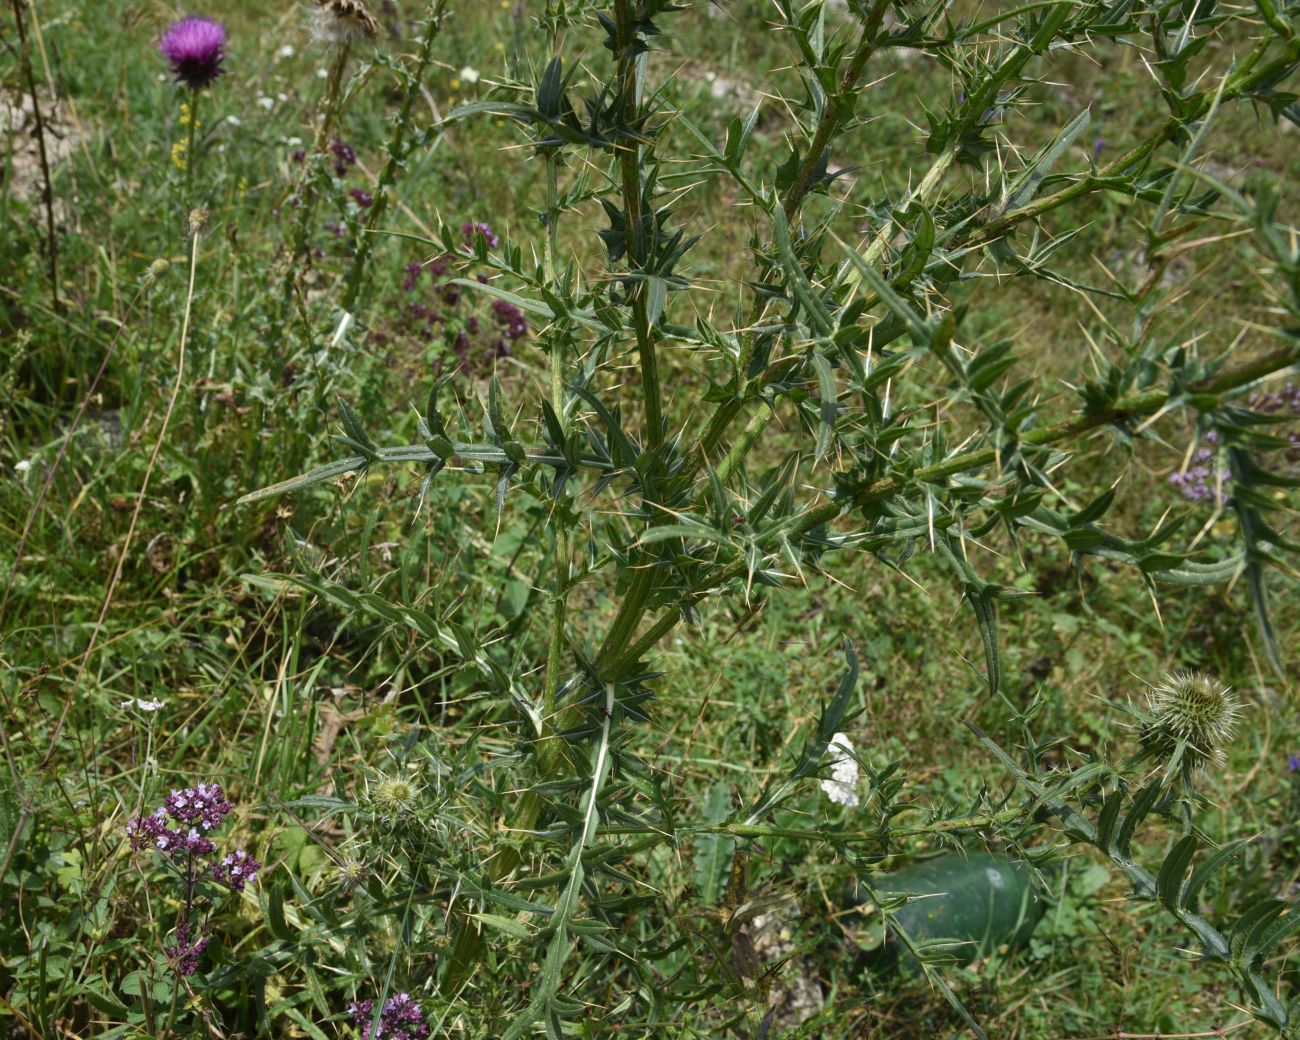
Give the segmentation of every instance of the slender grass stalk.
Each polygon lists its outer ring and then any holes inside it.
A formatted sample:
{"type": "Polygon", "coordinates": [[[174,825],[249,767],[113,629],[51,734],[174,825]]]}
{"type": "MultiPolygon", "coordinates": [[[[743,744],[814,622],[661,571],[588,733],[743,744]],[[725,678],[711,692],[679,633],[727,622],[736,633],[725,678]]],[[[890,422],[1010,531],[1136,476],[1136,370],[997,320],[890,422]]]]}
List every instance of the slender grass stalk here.
{"type": "Polygon", "coordinates": [[[152,449],[141,486],[137,494],[128,528],[87,646],[81,657],[69,694],[54,726],[41,765],[42,769],[51,761],[87,667],[94,651],[130,553],[131,544],[154,470],[169,428],[185,375],[185,361],[200,250],[200,243],[208,218],[206,211],[196,210],[190,214],[190,231],[191,245],[188,282],[176,362],[176,373],[164,413],[160,431],[152,449]]]}
{"type": "Polygon", "coordinates": [[[297,188],[297,218],[294,224],[289,251],[283,262],[278,325],[282,329],[287,325],[298,280],[298,265],[308,256],[308,243],[315,219],[331,132],[336,120],[341,100],[343,82],[351,52],[351,39],[345,35],[335,43],[324,91],[317,112],[315,133],[311,153],[304,162],[304,171],[297,188]]]}
{"type": "Polygon", "coordinates": [[[420,95],[445,15],[447,0],[433,0],[427,11],[425,26],[414,68],[405,72],[402,98],[386,149],[387,157],[376,187],[373,199],[347,275],[340,305],[345,312],[353,312],[365,284],[373,251],[373,245],[395,184],[405,164],[409,150],[408,141],[413,127],[411,115],[415,99],[420,95]]]}
{"type": "Polygon", "coordinates": [[[21,72],[32,106],[42,184],[41,196],[45,218],[45,248],[52,309],[56,314],[61,313],[62,307],[59,290],[58,244],[54,220],[52,178],[46,143],[46,127],[31,60],[25,14],[26,0],[12,0],[12,8],[19,40],[19,62],[21,72]]]}
{"type": "Polygon", "coordinates": [[[155,272],[166,268],[166,261],[156,261],[149,274],[128,303],[122,321],[117,325],[105,351],[99,367],[91,381],[62,439],[54,460],[48,469],[36,498],[28,512],[13,552],[13,557],[3,593],[0,597],[0,626],[4,621],[10,596],[18,574],[32,526],[43,507],[57,474],[84,416],[115,356],[120,341],[130,327],[136,305],[156,279],[155,272]]]}

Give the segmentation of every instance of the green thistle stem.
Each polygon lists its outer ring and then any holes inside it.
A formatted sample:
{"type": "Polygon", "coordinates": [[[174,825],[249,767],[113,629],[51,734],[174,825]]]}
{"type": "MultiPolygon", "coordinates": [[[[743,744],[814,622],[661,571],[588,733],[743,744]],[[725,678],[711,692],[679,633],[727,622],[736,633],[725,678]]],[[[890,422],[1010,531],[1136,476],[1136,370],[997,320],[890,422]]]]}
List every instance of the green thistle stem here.
{"type": "Polygon", "coordinates": [[[373,242],[379,226],[386,212],[393,187],[403,167],[408,152],[408,140],[412,127],[411,114],[414,102],[419,95],[433,52],[434,44],[439,35],[447,0],[434,0],[428,9],[426,25],[413,71],[406,73],[401,103],[386,150],[387,158],[379,179],[344,287],[340,307],[350,313],[356,305],[366,282],[373,250],[373,242]]]}
{"type": "Polygon", "coordinates": [[[198,124],[198,99],[199,93],[197,89],[191,88],[189,92],[188,113],[185,153],[185,172],[186,176],[185,193],[185,210],[187,214],[196,204],[194,197],[194,168],[196,163],[195,148],[196,131],[198,124]]]}
{"type": "MultiPolygon", "coordinates": [[[[807,511],[787,536],[792,543],[847,511],[893,496],[913,484],[936,483],[958,474],[984,468],[997,462],[1000,454],[992,447],[959,454],[931,466],[919,468],[908,477],[888,477],[877,480],[850,500],[835,500],[807,511]]],[[[1099,428],[1129,419],[1153,415],[1169,404],[1170,396],[1166,390],[1150,390],[1126,396],[1104,411],[1091,412],[1026,432],[1021,439],[1024,444],[1039,447],[1074,438],[1099,428]]],[[[1300,345],[1279,348],[1262,358],[1230,370],[1195,388],[1198,393],[1213,395],[1224,394],[1254,382],[1265,376],[1300,364],[1300,345]]],[[[617,655],[607,659],[602,675],[618,678],[678,624],[682,614],[678,605],[661,616],[646,633],[617,655]]],[[[700,600],[711,591],[743,576],[748,563],[742,559],[710,574],[682,605],[700,600]]]]}

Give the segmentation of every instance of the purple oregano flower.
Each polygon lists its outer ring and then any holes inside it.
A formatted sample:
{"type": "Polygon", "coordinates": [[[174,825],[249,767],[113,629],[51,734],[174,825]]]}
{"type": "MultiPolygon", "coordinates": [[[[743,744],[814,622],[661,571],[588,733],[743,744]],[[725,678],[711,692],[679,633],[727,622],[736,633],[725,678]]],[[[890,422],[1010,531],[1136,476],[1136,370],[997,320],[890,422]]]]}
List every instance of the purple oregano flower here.
{"type": "Polygon", "coordinates": [[[209,944],[210,939],[201,933],[191,941],[190,927],[188,923],[183,922],[177,927],[176,944],[166,949],[167,954],[176,965],[179,975],[190,976],[197,972],[199,957],[209,944]]]}
{"type": "Polygon", "coordinates": [[[216,862],[216,844],[205,834],[221,826],[233,807],[218,783],[200,783],[194,787],[172,790],[161,807],[148,816],[138,816],[127,821],[126,832],[133,851],[153,849],[169,860],[183,881],[184,895],[175,930],[175,943],[164,950],[179,975],[193,975],[198,969],[199,958],[211,941],[203,926],[193,924],[195,918],[204,919],[196,903],[209,895],[201,883],[209,878],[237,893],[243,892],[247,884],[255,880],[262,864],[241,848],[216,862]]]}
{"type": "Polygon", "coordinates": [[[499,246],[500,240],[488,224],[480,222],[466,222],[462,227],[462,233],[467,247],[473,248],[476,237],[482,236],[488,247],[494,249],[499,246]]]}
{"type": "Polygon", "coordinates": [[[213,865],[212,873],[215,880],[227,884],[235,892],[242,892],[248,882],[255,880],[261,864],[242,848],[226,856],[218,863],[213,865]]]}
{"type": "Polygon", "coordinates": [[[430,1036],[430,1028],[424,1021],[424,1009],[407,993],[400,993],[386,1000],[381,1011],[378,1025],[374,1025],[374,1001],[370,998],[351,1003],[349,1010],[356,1022],[363,1027],[361,1034],[362,1040],[424,1040],[430,1036]]]}
{"type": "Polygon", "coordinates": [[[227,33],[223,24],[205,17],[189,16],[171,25],[162,36],[159,49],[170,65],[177,82],[195,90],[208,86],[222,74],[227,33]]]}

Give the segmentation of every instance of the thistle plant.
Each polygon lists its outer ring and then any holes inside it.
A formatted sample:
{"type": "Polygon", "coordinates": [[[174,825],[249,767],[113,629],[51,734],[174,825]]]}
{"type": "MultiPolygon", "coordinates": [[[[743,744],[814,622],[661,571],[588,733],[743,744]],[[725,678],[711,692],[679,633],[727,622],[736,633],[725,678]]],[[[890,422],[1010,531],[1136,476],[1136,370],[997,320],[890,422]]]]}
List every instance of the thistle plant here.
{"type": "Polygon", "coordinates": [[[158,48],[168,63],[176,82],[188,90],[188,100],[183,106],[182,122],[186,130],[186,140],[180,157],[174,149],[173,158],[185,171],[185,205],[187,211],[196,204],[194,197],[195,140],[199,122],[199,98],[203,90],[209,88],[225,71],[227,32],[221,23],[205,17],[190,16],[173,23],[164,33],[158,48]]]}
{"type": "MultiPolygon", "coordinates": [[[[1015,590],[990,576],[996,552],[1054,546],[1072,566],[1120,565],[1149,589],[1235,583],[1251,598],[1269,661],[1283,668],[1269,613],[1268,574],[1291,570],[1277,490],[1296,482],[1267,463],[1277,444],[1250,400],[1300,363],[1300,248],[1264,190],[1249,197],[1198,167],[1212,126],[1253,109],[1270,121],[1297,116],[1287,84],[1300,62],[1292,13],[1263,0],[1250,10],[1163,3],[1037,3],[962,22],[943,5],[851,0],[846,9],[776,0],[772,31],[789,50],[790,72],[767,86],[773,100],[717,129],[696,124],[675,106],[668,47],[680,6],[665,0],[615,0],[597,5],[547,5],[530,76],[452,111],[425,137],[395,135],[392,160],[439,134],[468,134],[486,117],[510,120],[524,146],[505,159],[537,173],[536,221],[494,246],[475,235],[475,262],[489,276],[450,283],[514,309],[533,329],[547,369],[541,388],[490,379],[481,402],[455,372],[431,385],[415,442],[383,447],[347,401],[339,402],[341,458],[246,496],[245,503],[395,466],[418,469],[422,502],[453,480],[484,495],[501,518],[517,507],[536,517],[536,532],[511,565],[525,570],[530,600],[517,621],[497,626],[475,590],[434,586],[400,595],[310,572],[289,580],[348,613],[411,633],[494,712],[508,749],[488,757],[513,794],[459,810],[495,839],[408,873],[406,891],[439,904],[448,938],[435,952],[438,1001],[472,1005],[482,966],[516,960],[541,965],[514,1008],[477,1007],[506,1040],[564,1030],[599,995],[629,1027],[661,1020],[665,1006],[705,992],[677,982],[738,938],[743,916],[709,933],[689,913],[664,913],[661,930],[640,926],[656,855],[698,843],[716,892],[745,892],[744,856],[721,853],[787,841],[846,856],[864,874],[883,862],[903,839],[977,833],[1022,846],[1051,813],[1072,839],[1092,845],[1232,967],[1259,1019],[1287,1031],[1297,1022],[1260,972],[1293,920],[1279,905],[1247,910],[1229,936],[1201,917],[1198,896],[1230,856],[1219,849],[1186,881],[1201,835],[1187,791],[1100,758],[1057,776],[1039,766],[1054,742],[1029,735],[1029,717],[1003,696],[998,608],[1015,590]],[[794,758],[761,789],[716,799],[694,819],[643,731],[684,721],[656,716],[662,640],[725,610],[746,622],[789,586],[876,563],[900,571],[927,553],[964,599],[983,654],[978,677],[1024,752],[1022,760],[980,732],[976,737],[1032,797],[912,826],[897,821],[898,778],[864,764],[872,826],[812,827],[787,809],[814,782],[848,783],[845,737],[858,678],[856,652],[794,758]],[[1234,549],[1202,546],[1176,511],[1144,531],[1112,531],[1105,520],[1120,494],[1117,458],[1161,445],[1160,428],[1176,415],[1216,431],[1229,471],[1234,549]],[[1252,252],[1275,321],[1251,349],[1167,338],[1161,272],[1187,249],[1228,236],[1252,252]],[[1007,279],[1040,279],[1085,295],[1103,318],[1101,340],[1068,380],[1073,397],[1056,402],[1008,340],[986,341],[980,311],[1007,279]],[[1016,119],[1046,94],[1051,55],[1068,50],[1106,60],[1131,52],[1148,61],[1158,115],[1128,142],[1099,145],[1085,105],[1044,138],[1024,133],[1016,119]],[[870,153],[878,63],[898,53],[923,56],[936,70],[917,167],[849,191],[850,163],[870,153]],[[1126,229],[1150,269],[1093,287],[1055,267],[1101,199],[1121,199],[1126,229]],[[704,203],[727,197],[751,214],[747,255],[718,289],[692,268],[697,247],[710,230],[704,203]],[[1183,829],[1156,877],[1136,862],[1135,830],[1154,813],[1183,829]],[[783,111],[785,150],[773,157],[758,131],[761,116],[783,111]]],[[[1231,734],[1235,704],[1211,681],[1176,675],[1154,697],[1142,748],[1190,784],[1231,734]]],[[[463,249],[463,229],[448,220],[424,245],[434,258],[463,249]]],[[[977,1035],[981,1028],[921,948],[909,947],[977,1035]]],[[[357,306],[366,263],[359,251],[340,305],[357,306]]],[[[761,1008],[738,1016],[763,1036],[761,1008]]]]}
{"type": "Polygon", "coordinates": [[[1160,763],[1167,776],[1180,775],[1187,781],[1196,771],[1223,762],[1225,750],[1235,733],[1241,708],[1233,692],[1208,676],[1195,673],[1176,673],[1151,687],[1148,694],[1149,716],[1142,730],[1141,741],[1145,755],[1160,763]]]}

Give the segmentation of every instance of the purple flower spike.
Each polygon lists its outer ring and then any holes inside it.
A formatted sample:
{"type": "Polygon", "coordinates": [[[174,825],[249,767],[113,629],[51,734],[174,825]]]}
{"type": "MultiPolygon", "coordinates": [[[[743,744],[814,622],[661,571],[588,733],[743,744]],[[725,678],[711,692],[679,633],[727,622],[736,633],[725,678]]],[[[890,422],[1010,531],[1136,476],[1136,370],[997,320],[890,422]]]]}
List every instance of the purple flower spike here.
{"type": "Polygon", "coordinates": [[[224,25],[206,17],[189,16],[171,25],[163,35],[159,49],[170,65],[178,83],[196,90],[210,85],[223,73],[222,64],[224,60],[227,35],[224,25]]]}
{"type": "Polygon", "coordinates": [[[199,958],[211,940],[201,933],[191,941],[191,930],[188,923],[181,923],[176,930],[177,942],[165,951],[175,964],[177,972],[183,976],[191,976],[197,972],[199,958]]]}

